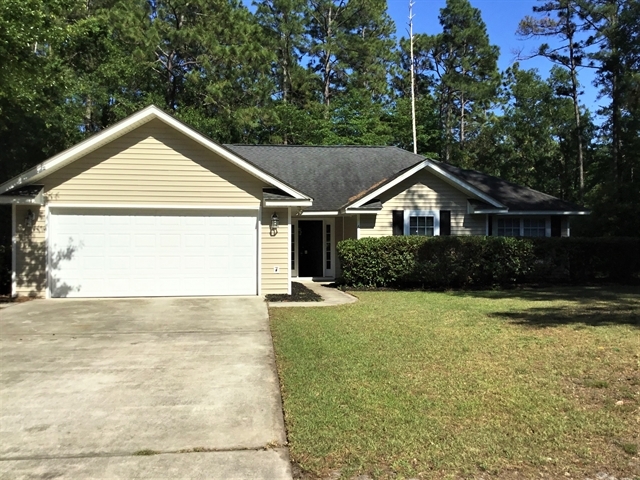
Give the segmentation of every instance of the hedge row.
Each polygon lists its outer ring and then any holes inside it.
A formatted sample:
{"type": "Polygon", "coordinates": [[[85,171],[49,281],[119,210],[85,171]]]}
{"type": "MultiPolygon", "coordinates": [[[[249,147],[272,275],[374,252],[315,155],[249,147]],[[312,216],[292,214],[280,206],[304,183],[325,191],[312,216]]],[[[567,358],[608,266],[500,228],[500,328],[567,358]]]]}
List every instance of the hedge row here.
{"type": "Polygon", "coordinates": [[[640,279],[640,239],[618,238],[542,238],[530,239],[499,237],[434,237],[397,236],[343,241],[338,244],[337,251],[341,262],[343,283],[351,286],[368,287],[399,287],[448,288],[501,286],[542,281],[546,283],[589,282],[603,280],[626,282],[640,279]]]}

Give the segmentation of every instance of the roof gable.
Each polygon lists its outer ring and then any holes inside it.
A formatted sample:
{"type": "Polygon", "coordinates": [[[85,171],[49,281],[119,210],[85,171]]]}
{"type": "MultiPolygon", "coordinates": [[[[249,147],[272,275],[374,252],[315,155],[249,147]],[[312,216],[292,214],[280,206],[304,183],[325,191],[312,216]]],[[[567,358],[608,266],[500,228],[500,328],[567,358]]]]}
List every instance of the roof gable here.
{"type": "Polygon", "coordinates": [[[305,192],[315,199],[312,207],[308,211],[337,211],[353,197],[358,195],[384,180],[393,177],[399,172],[411,167],[425,158],[394,147],[356,146],[297,146],[275,145],[224,145],[229,149],[305,192]]]}
{"type": "Polygon", "coordinates": [[[440,162],[434,162],[443,170],[473,186],[480,191],[488,194],[508,207],[510,213],[519,212],[550,212],[582,214],[589,211],[584,208],[575,204],[527,187],[515,184],[496,177],[473,170],[464,169],[440,162]]]}
{"type": "Polygon", "coordinates": [[[420,156],[395,147],[347,146],[233,145],[224,146],[282,179],[308,193],[314,198],[313,206],[309,211],[337,211],[347,208],[354,211],[372,201],[381,193],[420,171],[425,170],[465,193],[472,199],[478,200],[489,206],[493,212],[515,212],[579,214],[588,212],[584,208],[532,189],[510,183],[495,177],[470,170],[466,170],[420,156]]]}
{"type": "Polygon", "coordinates": [[[426,159],[411,168],[399,173],[393,178],[374,188],[356,200],[348,203],[345,207],[347,210],[361,208],[361,207],[389,189],[423,170],[425,170],[444,180],[460,190],[468,194],[478,198],[497,208],[505,208],[502,204],[490,196],[461,179],[453,175],[449,174],[432,161],[426,159]]]}
{"type": "Polygon", "coordinates": [[[208,149],[259,179],[279,189],[297,199],[311,200],[311,198],[298,190],[248,161],[213,141],[152,105],[132,115],[76,145],[50,158],[12,179],[0,185],[0,194],[20,186],[34,183],[69,164],[145,124],[154,119],[158,119],[208,149]]]}

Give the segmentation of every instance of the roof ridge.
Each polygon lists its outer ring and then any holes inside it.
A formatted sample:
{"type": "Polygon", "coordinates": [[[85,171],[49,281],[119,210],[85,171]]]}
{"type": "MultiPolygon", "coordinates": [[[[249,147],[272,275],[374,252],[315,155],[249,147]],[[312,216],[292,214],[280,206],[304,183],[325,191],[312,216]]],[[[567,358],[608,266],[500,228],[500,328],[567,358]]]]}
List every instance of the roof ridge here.
{"type": "Polygon", "coordinates": [[[284,147],[297,148],[363,148],[374,148],[379,149],[390,148],[394,148],[394,146],[384,145],[293,145],[271,144],[259,144],[237,143],[227,143],[223,146],[238,146],[261,147],[279,147],[286,148],[284,147]]]}
{"type": "Polygon", "coordinates": [[[482,172],[481,171],[469,168],[464,168],[460,167],[444,162],[436,160],[437,163],[443,164],[454,168],[459,170],[463,172],[471,172],[482,176],[491,178],[515,188],[522,189],[526,189],[551,199],[558,200],[576,206],[583,207],[578,205],[571,201],[560,198],[533,188],[526,185],[518,184],[494,175],[482,172]]]}

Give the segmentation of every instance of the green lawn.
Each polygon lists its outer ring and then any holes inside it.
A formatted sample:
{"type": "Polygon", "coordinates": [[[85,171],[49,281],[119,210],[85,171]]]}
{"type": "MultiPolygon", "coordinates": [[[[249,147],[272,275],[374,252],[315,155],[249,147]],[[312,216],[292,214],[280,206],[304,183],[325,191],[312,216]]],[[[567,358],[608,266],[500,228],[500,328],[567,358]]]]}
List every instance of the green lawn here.
{"type": "Polygon", "coordinates": [[[270,312],[292,459],[310,476],[341,473],[347,478],[363,473],[376,477],[465,478],[489,474],[505,478],[540,478],[540,474],[578,478],[602,472],[630,477],[640,476],[640,461],[637,453],[640,434],[640,289],[591,287],[489,292],[356,292],[359,303],[336,308],[274,309],[270,312]]]}

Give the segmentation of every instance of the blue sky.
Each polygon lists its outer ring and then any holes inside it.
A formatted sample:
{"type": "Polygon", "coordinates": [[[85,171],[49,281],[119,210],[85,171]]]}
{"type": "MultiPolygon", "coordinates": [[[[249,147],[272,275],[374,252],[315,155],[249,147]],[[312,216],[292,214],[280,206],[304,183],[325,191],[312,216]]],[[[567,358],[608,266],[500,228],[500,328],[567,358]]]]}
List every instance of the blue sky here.
{"type": "MultiPolygon", "coordinates": [[[[515,62],[518,51],[527,54],[533,51],[542,41],[538,39],[523,41],[515,33],[519,22],[524,16],[532,14],[532,7],[540,2],[534,0],[471,0],[472,5],[481,10],[491,43],[500,46],[500,54],[499,66],[502,71],[515,62]]],[[[445,6],[446,0],[415,0],[414,11],[414,33],[421,33],[434,34],[442,31],[438,19],[440,9],[445,6]]],[[[397,38],[408,37],[408,0],[387,0],[389,13],[396,25],[397,38]]],[[[593,74],[589,69],[582,70],[579,77],[584,93],[581,99],[582,103],[594,114],[599,105],[602,101],[597,99],[597,89],[592,86],[593,74]]],[[[542,76],[546,77],[552,65],[549,61],[542,58],[534,58],[526,61],[521,61],[521,68],[537,68],[542,76]]]]}

